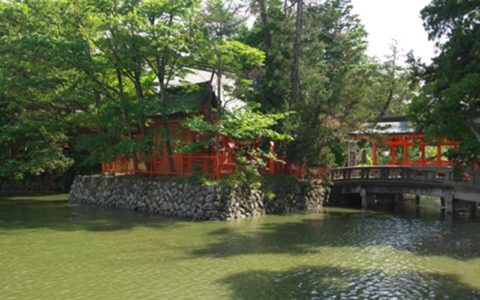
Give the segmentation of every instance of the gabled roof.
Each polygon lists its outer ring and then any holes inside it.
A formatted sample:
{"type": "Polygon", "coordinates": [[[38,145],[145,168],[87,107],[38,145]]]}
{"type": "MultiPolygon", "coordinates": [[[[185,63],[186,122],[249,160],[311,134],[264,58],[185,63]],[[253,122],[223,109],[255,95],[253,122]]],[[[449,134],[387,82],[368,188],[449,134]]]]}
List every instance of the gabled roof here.
{"type": "MultiPolygon", "coordinates": [[[[168,115],[179,113],[192,113],[201,111],[203,105],[208,99],[210,88],[207,83],[200,83],[198,84],[194,84],[186,85],[170,88],[167,94],[167,107],[166,111],[168,115]]],[[[164,112],[163,106],[161,104],[160,99],[156,96],[152,96],[147,103],[147,110],[151,116],[159,115],[164,112]]],[[[212,102],[215,98],[213,96],[212,102]]]]}
{"type": "Polygon", "coordinates": [[[352,135],[378,135],[401,134],[407,134],[418,133],[417,129],[412,126],[405,116],[384,116],[373,126],[369,123],[363,124],[362,129],[349,133],[352,135]]]}
{"type": "MultiPolygon", "coordinates": [[[[168,102],[167,114],[200,112],[204,104],[209,98],[209,92],[213,89],[213,98],[211,96],[212,106],[216,108],[216,95],[218,91],[217,78],[216,74],[212,75],[212,71],[208,71],[188,68],[184,76],[174,78],[170,81],[167,96],[167,104],[168,102]]],[[[238,98],[234,97],[230,91],[235,87],[235,81],[231,76],[225,75],[222,78],[222,86],[220,91],[223,109],[230,111],[243,107],[247,104],[238,98]]],[[[152,96],[148,102],[147,106],[147,110],[151,116],[159,115],[163,113],[163,109],[157,96],[152,96]]]]}
{"type": "MultiPolygon", "coordinates": [[[[173,79],[170,83],[171,86],[181,86],[187,84],[192,84],[207,83],[211,81],[212,89],[216,95],[218,90],[217,74],[211,71],[195,69],[191,68],[186,68],[186,75],[182,77],[177,77],[173,79]]],[[[234,109],[243,107],[247,104],[245,102],[237,98],[232,94],[231,90],[233,90],[235,86],[235,79],[231,76],[225,73],[222,77],[222,85],[220,89],[220,93],[222,104],[226,110],[231,111],[234,109]]]]}

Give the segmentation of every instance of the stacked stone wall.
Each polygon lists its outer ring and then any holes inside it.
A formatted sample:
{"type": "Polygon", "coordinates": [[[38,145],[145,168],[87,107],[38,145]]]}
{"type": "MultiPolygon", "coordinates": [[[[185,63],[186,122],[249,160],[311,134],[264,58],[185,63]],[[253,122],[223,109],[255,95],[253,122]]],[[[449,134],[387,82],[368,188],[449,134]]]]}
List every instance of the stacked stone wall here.
{"type": "Polygon", "coordinates": [[[211,185],[193,185],[185,182],[165,181],[148,178],[121,176],[76,176],[70,191],[70,201],[74,203],[84,203],[149,212],[164,215],[199,220],[219,220],[243,218],[271,213],[281,213],[317,209],[323,204],[324,190],[322,184],[290,178],[287,185],[284,181],[272,181],[263,186],[229,186],[217,184],[211,185]]]}

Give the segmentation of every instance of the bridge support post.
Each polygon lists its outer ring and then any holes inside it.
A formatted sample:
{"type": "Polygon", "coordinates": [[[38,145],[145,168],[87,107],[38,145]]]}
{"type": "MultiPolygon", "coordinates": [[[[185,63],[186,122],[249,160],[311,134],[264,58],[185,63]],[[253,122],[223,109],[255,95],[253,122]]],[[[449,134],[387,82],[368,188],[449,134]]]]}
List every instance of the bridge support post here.
{"type": "Polygon", "coordinates": [[[394,203],[395,205],[402,204],[403,200],[403,194],[401,193],[398,193],[394,194],[394,203]]]}
{"type": "Polygon", "coordinates": [[[361,201],[362,209],[367,209],[368,207],[368,203],[367,192],[366,190],[362,188],[360,191],[361,201]]]}
{"type": "Polygon", "coordinates": [[[454,211],[454,202],[453,195],[449,193],[445,193],[441,198],[442,212],[444,215],[453,215],[454,211]]]}
{"type": "Polygon", "coordinates": [[[466,216],[475,217],[476,212],[477,208],[477,204],[474,202],[462,200],[455,200],[455,204],[454,211],[455,215],[462,216],[466,216]]]}
{"type": "Polygon", "coordinates": [[[420,195],[417,195],[416,193],[415,198],[415,208],[416,216],[419,216],[420,214],[420,195]]]}

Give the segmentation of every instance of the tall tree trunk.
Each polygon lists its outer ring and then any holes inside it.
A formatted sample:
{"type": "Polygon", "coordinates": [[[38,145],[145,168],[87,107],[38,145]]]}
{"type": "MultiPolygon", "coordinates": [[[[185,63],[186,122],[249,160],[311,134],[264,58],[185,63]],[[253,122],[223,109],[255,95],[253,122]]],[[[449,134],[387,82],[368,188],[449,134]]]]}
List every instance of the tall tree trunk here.
{"type": "Polygon", "coordinates": [[[168,110],[167,112],[168,106],[167,100],[166,89],[164,84],[163,79],[159,81],[160,89],[160,95],[162,108],[162,112],[161,116],[162,122],[163,132],[162,134],[165,142],[165,146],[167,151],[169,165],[169,169],[170,171],[174,171],[174,163],[172,155],[173,155],[173,150],[171,144],[169,133],[168,120],[168,110]]]}
{"type": "Polygon", "coordinates": [[[222,94],[221,95],[222,89],[222,74],[223,70],[222,65],[222,56],[220,52],[217,52],[217,121],[216,119],[217,125],[215,140],[216,148],[216,153],[220,153],[220,131],[219,133],[222,114],[222,98],[221,100],[222,94]]]}
{"type": "Polygon", "coordinates": [[[212,120],[212,100],[214,95],[213,86],[213,81],[215,73],[216,72],[212,71],[210,79],[208,84],[210,85],[208,87],[209,91],[207,101],[207,105],[208,109],[207,114],[207,119],[211,124],[212,120]]]}
{"type": "Polygon", "coordinates": [[[470,129],[474,135],[478,143],[480,143],[480,132],[476,127],[476,125],[473,119],[469,117],[467,117],[467,121],[470,129]]]}
{"type": "MultiPolygon", "coordinates": [[[[173,151],[169,134],[168,119],[168,112],[167,93],[165,84],[166,70],[166,64],[168,60],[169,52],[168,44],[164,46],[162,57],[157,56],[156,59],[157,75],[158,83],[160,91],[160,97],[162,109],[162,113],[161,118],[162,118],[163,136],[165,142],[165,146],[167,151],[169,166],[169,171],[174,171],[173,151]]],[[[171,25],[174,17],[172,13],[169,16],[169,25],[171,25]]],[[[151,19],[151,25],[154,26],[154,19],[151,19]]]]}
{"type": "MultiPolygon", "coordinates": [[[[122,105],[125,105],[126,98],[125,97],[123,85],[123,78],[121,70],[117,68],[116,72],[117,74],[117,78],[119,89],[120,98],[122,102],[122,105]]],[[[128,129],[127,131],[129,139],[132,139],[132,134],[130,128],[128,113],[127,109],[125,108],[124,107],[123,111],[125,122],[127,123],[128,129]]]]}
{"type": "Polygon", "coordinates": [[[301,45],[302,23],[303,0],[297,0],[297,8],[296,19],[295,32],[294,49],[293,47],[294,55],[294,60],[291,77],[292,85],[292,100],[294,103],[299,101],[300,95],[300,67],[301,45]]]}
{"type": "Polygon", "coordinates": [[[377,122],[383,117],[384,117],[388,110],[390,106],[393,99],[396,81],[396,70],[397,50],[396,46],[392,46],[392,69],[390,73],[390,86],[386,102],[385,102],[377,120],[377,122]]]}
{"type": "Polygon", "coordinates": [[[266,0],[257,0],[260,9],[260,13],[261,25],[264,32],[265,45],[265,49],[267,53],[267,57],[272,45],[272,37],[268,24],[268,16],[266,0]]]}
{"type": "Polygon", "coordinates": [[[146,119],[144,111],[144,97],[143,90],[141,84],[141,75],[140,71],[135,71],[134,74],[134,85],[136,93],[137,98],[140,100],[141,106],[141,111],[138,115],[138,120],[140,132],[142,137],[145,136],[145,130],[146,132],[145,125],[146,119]]]}

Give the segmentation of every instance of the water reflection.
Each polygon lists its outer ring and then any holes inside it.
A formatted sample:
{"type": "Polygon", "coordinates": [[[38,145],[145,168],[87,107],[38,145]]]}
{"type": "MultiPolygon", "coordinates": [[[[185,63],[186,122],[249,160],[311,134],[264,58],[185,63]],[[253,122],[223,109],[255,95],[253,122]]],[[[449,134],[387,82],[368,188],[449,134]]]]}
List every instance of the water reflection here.
{"type": "Polygon", "coordinates": [[[420,255],[450,256],[459,259],[468,259],[480,256],[480,222],[472,220],[468,221],[449,222],[441,219],[401,217],[395,215],[360,211],[329,208],[323,210],[317,218],[307,218],[293,222],[284,221],[263,223],[247,234],[229,227],[211,232],[217,241],[205,248],[194,250],[192,254],[196,256],[202,255],[218,257],[224,257],[249,254],[284,253],[295,255],[301,255],[315,251],[322,247],[354,247],[363,248],[369,246],[386,246],[420,255]],[[244,245],[239,247],[234,245],[244,245]]]}
{"type": "Polygon", "coordinates": [[[480,221],[471,219],[444,219],[437,212],[415,212],[417,208],[404,207],[395,211],[364,211],[355,209],[325,208],[314,214],[271,216],[228,222],[191,222],[123,210],[63,203],[45,203],[0,201],[0,299],[56,298],[83,299],[89,298],[144,299],[200,298],[205,299],[348,299],[363,298],[434,299],[438,298],[473,299],[480,297],[480,221]]]}
{"type": "Polygon", "coordinates": [[[480,297],[480,293],[473,288],[461,282],[457,276],[406,271],[390,274],[378,269],[357,270],[332,267],[303,266],[286,271],[280,272],[251,271],[233,275],[223,280],[222,283],[228,284],[234,291],[235,298],[242,299],[415,299],[476,299],[480,297]]]}
{"type": "Polygon", "coordinates": [[[64,231],[82,230],[95,231],[111,231],[131,229],[136,226],[150,226],[156,228],[161,228],[178,222],[178,220],[162,217],[156,215],[140,214],[125,210],[89,205],[70,204],[66,202],[54,202],[40,203],[32,201],[13,201],[0,199],[0,230],[19,230],[24,229],[47,228],[64,231]]]}

